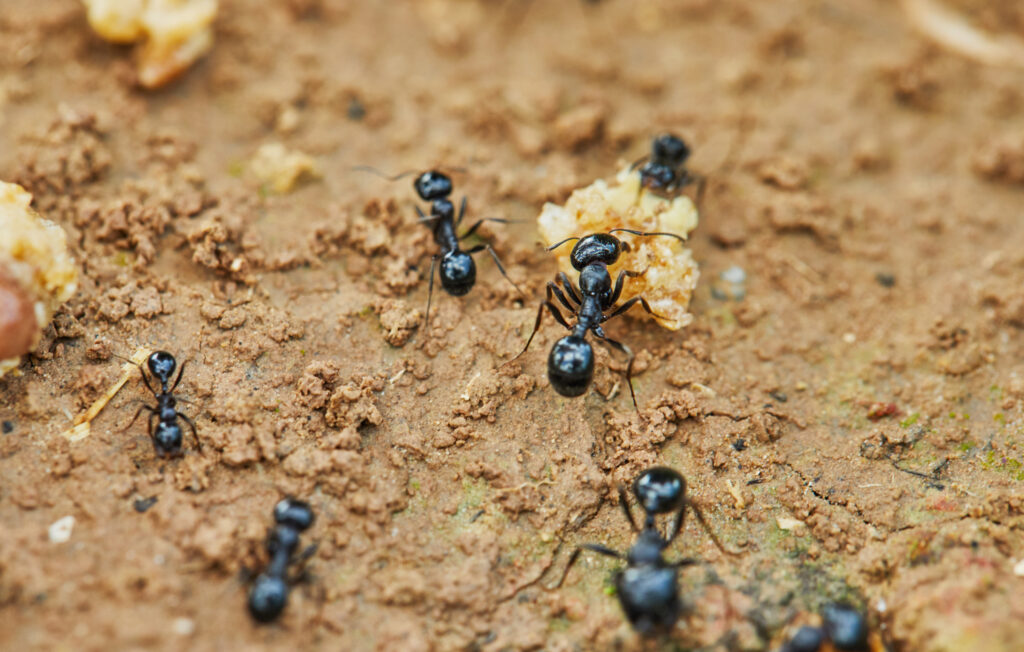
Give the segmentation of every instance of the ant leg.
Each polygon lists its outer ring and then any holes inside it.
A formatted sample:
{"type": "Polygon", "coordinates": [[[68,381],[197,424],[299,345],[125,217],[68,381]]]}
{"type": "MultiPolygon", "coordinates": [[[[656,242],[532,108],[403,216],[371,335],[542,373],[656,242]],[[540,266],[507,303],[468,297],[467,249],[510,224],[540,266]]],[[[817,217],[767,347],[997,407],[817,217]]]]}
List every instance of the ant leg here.
{"type": "Polygon", "coordinates": [[[616,228],[609,231],[608,235],[617,232],[624,232],[639,236],[666,236],[675,238],[683,242],[687,241],[685,238],[677,234],[666,232],[646,232],[625,228],[616,228]]]}
{"type": "Polygon", "coordinates": [[[628,270],[622,270],[617,277],[613,291],[610,299],[608,305],[613,306],[618,300],[620,298],[624,283],[625,277],[634,278],[644,275],[642,272],[636,272],[628,270]]]}
{"type": "Polygon", "coordinates": [[[155,437],[153,433],[153,419],[159,416],[156,410],[152,411],[148,420],[148,434],[154,446],[162,458],[162,452],[160,448],[156,446],[156,442],[155,437]]]}
{"type": "Polygon", "coordinates": [[[598,326],[593,329],[595,336],[617,350],[627,355],[628,359],[626,374],[626,378],[634,407],[638,412],[638,407],[635,395],[635,391],[631,379],[633,362],[635,357],[631,350],[625,345],[613,339],[606,337],[602,329],[598,326]]]}
{"type": "Polygon", "coordinates": [[[415,208],[419,217],[418,222],[423,223],[435,221],[440,218],[438,215],[434,215],[426,216],[420,208],[417,205],[415,208]]]}
{"type": "Polygon", "coordinates": [[[509,219],[488,217],[489,218],[482,218],[472,225],[463,235],[459,236],[460,241],[470,236],[484,223],[489,221],[507,224],[513,223],[513,221],[509,219]]]}
{"type": "Polygon", "coordinates": [[[295,570],[294,575],[288,580],[289,584],[294,584],[308,580],[309,578],[305,567],[308,561],[316,552],[318,548],[318,542],[313,542],[308,546],[292,561],[292,565],[295,570]]]}
{"type": "Polygon", "coordinates": [[[631,527],[634,532],[639,532],[640,530],[637,526],[628,503],[625,489],[620,484],[618,487],[619,502],[622,509],[626,516],[631,527]]]}
{"type": "Polygon", "coordinates": [[[698,520],[709,536],[717,548],[721,551],[726,554],[735,556],[738,553],[730,552],[725,548],[707,523],[700,509],[688,497],[681,510],[682,513],[688,507],[693,511],[698,520]]]}
{"type": "Polygon", "coordinates": [[[158,393],[154,390],[149,381],[146,373],[141,364],[137,365],[140,369],[140,373],[145,384],[147,388],[154,396],[158,396],[158,393]]]}
{"type": "Polygon", "coordinates": [[[639,296],[631,299],[622,304],[611,313],[604,317],[603,321],[606,321],[625,312],[638,302],[640,302],[645,311],[658,319],[664,319],[663,316],[653,311],[653,310],[644,298],[639,296]]]}
{"type": "Polygon", "coordinates": [[[137,419],[141,413],[143,409],[150,411],[151,415],[156,413],[156,409],[151,407],[147,405],[141,405],[127,426],[121,429],[121,432],[128,430],[134,423],[137,419]]]}
{"type": "Polygon", "coordinates": [[[582,301],[581,297],[577,293],[575,289],[564,272],[559,272],[557,278],[559,279],[567,294],[576,305],[581,305],[582,301]]]}
{"type": "Polygon", "coordinates": [[[670,567],[681,568],[697,565],[703,563],[702,560],[691,558],[686,558],[673,562],[669,562],[668,564],[670,567]]]}
{"type": "Polygon", "coordinates": [[[577,310],[570,304],[566,297],[558,287],[552,282],[548,282],[546,290],[547,299],[549,302],[554,295],[564,307],[574,314],[577,310]]]}
{"type": "Polygon", "coordinates": [[[541,323],[544,309],[546,305],[556,321],[568,330],[571,330],[571,328],[555,305],[549,301],[545,301],[540,303],[537,316],[534,327],[523,350],[513,358],[507,362],[511,362],[517,359],[527,351],[541,323]]]}
{"type": "Polygon", "coordinates": [[[630,171],[636,169],[640,164],[646,162],[651,158],[649,154],[641,157],[635,161],[630,165],[630,171]]]}
{"type": "Polygon", "coordinates": [[[591,544],[582,544],[575,549],[570,558],[563,573],[561,578],[554,588],[558,588],[562,586],[570,570],[577,560],[580,554],[583,550],[587,550],[618,559],[622,559],[622,554],[614,550],[598,544],[591,544]]]}
{"type": "Polygon", "coordinates": [[[466,210],[467,202],[467,198],[464,196],[461,201],[459,213],[455,225],[456,227],[460,225],[464,216],[466,210]]]}
{"type": "Polygon", "coordinates": [[[439,256],[435,255],[432,257],[429,275],[428,292],[428,299],[423,327],[425,334],[429,323],[430,309],[432,297],[436,264],[439,256]]]}
{"type": "Polygon", "coordinates": [[[695,203],[698,210],[702,210],[703,200],[707,183],[707,178],[703,175],[689,175],[695,180],[696,186],[696,194],[695,203]]]}
{"type": "Polygon", "coordinates": [[[180,365],[179,372],[173,386],[171,387],[170,392],[174,392],[179,384],[182,377],[185,366],[187,364],[187,360],[180,365]]]}
{"type": "Polygon", "coordinates": [[[517,291],[520,295],[525,297],[525,295],[522,291],[508,276],[505,269],[493,248],[488,244],[481,244],[470,249],[465,252],[471,255],[479,252],[485,250],[488,252],[496,264],[499,270],[504,277],[517,291]]]}
{"type": "Polygon", "coordinates": [[[578,237],[571,237],[563,240],[557,243],[546,248],[546,251],[552,251],[565,244],[571,241],[581,239],[578,237]]]}
{"type": "Polygon", "coordinates": [[[190,427],[193,433],[193,435],[196,441],[198,449],[201,453],[203,449],[201,441],[198,437],[196,428],[194,423],[189,417],[184,414],[180,412],[176,412],[176,415],[185,421],[190,427]]]}

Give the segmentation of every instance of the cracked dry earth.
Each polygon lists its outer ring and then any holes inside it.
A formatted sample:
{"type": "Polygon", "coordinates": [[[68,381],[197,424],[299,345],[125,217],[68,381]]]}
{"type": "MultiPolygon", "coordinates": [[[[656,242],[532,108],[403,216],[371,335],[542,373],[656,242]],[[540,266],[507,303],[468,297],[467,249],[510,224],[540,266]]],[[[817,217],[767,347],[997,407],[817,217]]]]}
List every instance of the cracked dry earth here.
{"type": "MultiPolygon", "coordinates": [[[[80,284],[18,376],[0,379],[0,649],[621,650],[776,647],[787,625],[837,599],[863,606],[897,650],[1018,650],[1024,648],[1024,579],[1013,571],[1024,555],[1024,219],[1024,73],[976,65],[931,46],[912,32],[895,2],[611,0],[605,2],[256,0],[222,1],[213,53],[166,90],[145,93],[132,87],[130,53],[91,36],[79,2],[7,0],[0,22],[0,177],[29,188],[41,213],[64,226],[80,269],[80,284]],[[533,222],[542,206],[644,154],[652,134],[680,132],[694,144],[693,168],[711,177],[692,249],[703,270],[690,327],[673,334],[639,315],[610,322],[609,334],[637,350],[637,412],[623,389],[623,362],[601,350],[592,392],[573,401],[556,396],[545,379],[546,350],[561,332],[548,321],[524,357],[504,365],[524,344],[555,261],[537,248],[533,222]],[[689,615],[669,639],[645,644],[631,633],[608,589],[616,562],[584,555],[560,590],[551,590],[575,544],[594,541],[623,550],[631,541],[613,489],[655,463],[681,470],[712,527],[738,557],[726,557],[691,523],[669,553],[708,561],[682,574],[689,615]],[[436,293],[431,326],[421,327],[432,241],[415,217],[412,188],[350,170],[361,163],[392,171],[449,165],[473,215],[521,220],[483,230],[530,299],[522,301],[483,256],[475,289],[462,299],[436,293]],[[60,437],[72,419],[120,375],[121,360],[140,346],[165,349],[188,362],[179,392],[204,444],[179,459],[157,460],[141,421],[123,430],[147,392],[136,378],[124,387],[78,443],[60,437]],[[262,543],[275,501],[287,493],[308,499],[317,513],[312,581],[297,587],[279,624],[256,628],[245,611],[245,571],[265,564],[262,543]],[[313,156],[323,177],[277,195],[251,176],[247,161],[271,141],[313,156]],[[47,528],[66,515],[75,517],[69,541],[52,544],[47,528]],[[741,288],[719,276],[734,265],[746,272],[741,288]]],[[[1024,34],[1022,14],[1004,1],[1002,28],[1024,34]]]]}

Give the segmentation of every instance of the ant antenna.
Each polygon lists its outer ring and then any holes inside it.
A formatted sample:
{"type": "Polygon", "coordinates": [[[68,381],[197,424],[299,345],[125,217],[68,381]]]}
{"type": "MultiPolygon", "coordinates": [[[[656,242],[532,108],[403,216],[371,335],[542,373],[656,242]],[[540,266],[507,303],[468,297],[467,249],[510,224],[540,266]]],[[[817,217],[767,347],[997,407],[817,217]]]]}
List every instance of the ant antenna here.
{"type": "Polygon", "coordinates": [[[624,228],[616,228],[609,231],[609,234],[617,232],[625,232],[639,236],[666,236],[675,238],[682,242],[686,242],[686,239],[677,234],[665,232],[645,232],[624,228]]]}
{"type": "Polygon", "coordinates": [[[385,179],[389,181],[396,181],[408,176],[416,173],[416,170],[408,170],[393,176],[388,175],[371,166],[360,165],[350,168],[354,171],[359,171],[368,172],[385,179]]]}
{"type": "Polygon", "coordinates": [[[565,244],[571,241],[580,239],[580,237],[571,237],[563,240],[557,243],[546,248],[546,251],[552,251],[565,244]]]}

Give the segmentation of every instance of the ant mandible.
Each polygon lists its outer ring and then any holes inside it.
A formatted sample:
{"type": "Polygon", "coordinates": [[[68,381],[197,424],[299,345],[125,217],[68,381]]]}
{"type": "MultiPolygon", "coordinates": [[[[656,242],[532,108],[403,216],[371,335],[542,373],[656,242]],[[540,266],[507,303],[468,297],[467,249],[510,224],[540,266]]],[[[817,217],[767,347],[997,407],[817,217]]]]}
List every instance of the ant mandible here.
{"type": "MultiPolygon", "coordinates": [[[[691,153],[689,146],[680,138],[667,132],[654,138],[648,160],[640,167],[641,189],[648,189],[656,192],[673,193],[692,183],[697,183],[696,205],[700,205],[703,197],[706,181],[705,177],[692,173],[684,167],[691,153]]],[[[631,167],[636,167],[639,161],[631,167]]]]}
{"type": "Polygon", "coordinates": [[[565,293],[553,282],[547,282],[546,298],[539,306],[534,328],[523,350],[509,362],[514,361],[527,351],[542,321],[543,311],[546,306],[557,322],[572,332],[553,345],[548,358],[548,376],[551,386],[561,395],[571,397],[581,396],[590,385],[594,374],[594,355],[592,347],[585,339],[587,331],[593,332],[595,337],[628,356],[626,376],[634,408],[637,404],[631,378],[634,355],[627,346],[606,336],[600,324],[625,312],[638,302],[649,314],[659,317],[643,297],[633,297],[610,312],[621,295],[625,278],[642,276],[642,272],[621,270],[613,287],[608,267],[616,262],[623,250],[628,251],[628,244],[610,234],[617,232],[625,232],[640,236],[668,236],[684,240],[676,234],[657,232],[643,232],[619,227],[608,232],[569,238],[551,246],[546,250],[551,251],[572,240],[577,240],[570,255],[570,262],[579,275],[577,292],[564,272],[557,274],[565,293]],[[553,296],[576,317],[576,325],[570,326],[552,300],[553,296]]]}
{"type": "Polygon", "coordinates": [[[682,606],[678,593],[678,569],[700,563],[697,559],[687,558],[672,562],[666,561],[662,554],[683,529],[687,510],[691,509],[716,546],[724,553],[729,554],[711,530],[697,506],[687,496],[685,478],[675,470],[664,467],[654,467],[643,472],[634,481],[633,492],[645,514],[643,529],[638,528],[629,506],[625,491],[622,486],[618,487],[620,505],[632,529],[638,536],[626,555],[599,544],[582,544],[575,549],[556,588],[560,588],[583,549],[627,561],[626,569],[614,572],[614,582],[622,609],[634,629],[643,636],[650,636],[669,633],[681,614],[682,606]],[[677,516],[665,537],[657,530],[655,515],[676,512],[677,516]]]}
{"type": "Polygon", "coordinates": [[[190,427],[196,440],[197,446],[201,450],[202,445],[198,437],[195,426],[191,419],[176,409],[176,400],[173,394],[181,380],[185,366],[183,362],[173,385],[168,389],[168,384],[177,366],[175,358],[171,353],[164,351],[155,351],[148,356],[147,365],[151,375],[160,382],[160,392],[155,391],[140,364],[139,368],[147,389],[155,395],[157,406],[141,405],[130,422],[123,430],[127,430],[137,419],[143,410],[149,410],[148,431],[158,457],[182,455],[183,434],[177,422],[178,417],[184,420],[190,427]],[[154,433],[153,421],[156,417],[157,423],[154,433]]]}
{"type": "Polygon", "coordinates": [[[287,572],[289,566],[299,567],[315,553],[318,544],[313,543],[296,557],[295,552],[298,547],[300,533],[311,527],[315,519],[314,514],[308,503],[291,497],[279,501],[274,509],[275,527],[269,531],[265,544],[270,557],[270,562],[266,570],[256,578],[248,594],[248,607],[253,619],[265,623],[275,620],[286,606],[290,585],[297,583],[303,577],[303,570],[289,578],[287,572]]]}

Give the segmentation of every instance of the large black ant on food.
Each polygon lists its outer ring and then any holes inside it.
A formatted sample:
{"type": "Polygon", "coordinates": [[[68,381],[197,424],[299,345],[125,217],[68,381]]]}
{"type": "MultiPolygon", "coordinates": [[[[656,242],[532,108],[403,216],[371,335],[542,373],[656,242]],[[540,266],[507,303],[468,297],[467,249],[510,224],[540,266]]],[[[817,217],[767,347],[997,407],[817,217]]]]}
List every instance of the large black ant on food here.
{"type": "Polygon", "coordinates": [[[670,468],[654,467],[643,472],[634,481],[633,492],[645,514],[643,528],[638,528],[629,506],[625,490],[619,485],[619,503],[637,539],[626,554],[598,544],[582,544],[575,549],[556,588],[560,588],[583,549],[626,561],[627,567],[614,573],[614,583],[621,606],[628,620],[637,632],[646,637],[668,633],[674,626],[683,610],[678,588],[678,570],[701,562],[690,557],[673,562],[666,561],[662,554],[683,529],[687,510],[691,509],[716,546],[724,553],[729,554],[711,530],[697,506],[687,497],[686,482],[682,475],[670,468]],[[676,512],[677,516],[666,536],[662,536],[655,524],[655,515],[676,512]]]}
{"type": "MultiPolygon", "coordinates": [[[[707,178],[691,172],[684,167],[691,153],[689,146],[681,138],[669,133],[658,135],[652,142],[651,152],[646,161],[640,168],[641,189],[646,189],[659,193],[673,194],[691,183],[697,184],[696,205],[701,205],[707,178]]],[[[641,159],[632,165],[633,169],[645,159],[641,159]]]]}
{"type": "Polygon", "coordinates": [[[608,267],[616,262],[623,250],[628,251],[628,245],[610,234],[617,232],[625,232],[640,236],[668,236],[684,240],[676,234],[656,232],[644,232],[621,228],[604,233],[569,238],[551,246],[546,250],[551,251],[572,240],[577,240],[570,255],[570,262],[579,275],[577,292],[563,271],[557,275],[565,293],[553,282],[547,282],[546,299],[540,304],[534,328],[524,348],[512,361],[525,353],[540,326],[545,305],[559,324],[572,332],[555,343],[550,352],[548,360],[548,375],[551,386],[561,395],[571,397],[581,396],[590,385],[594,374],[594,352],[585,338],[587,331],[593,332],[595,337],[628,356],[626,379],[635,408],[637,404],[631,378],[634,355],[626,345],[607,337],[601,326],[606,321],[625,312],[638,302],[649,314],[659,317],[642,296],[631,298],[610,312],[621,295],[625,278],[642,276],[642,272],[621,270],[613,287],[608,267]],[[576,317],[576,325],[570,326],[552,300],[553,296],[576,317]]]}
{"type": "Polygon", "coordinates": [[[289,566],[299,567],[315,553],[318,544],[313,543],[296,557],[300,534],[311,526],[315,519],[312,509],[306,502],[293,498],[286,498],[277,503],[274,509],[275,526],[268,534],[265,545],[270,557],[270,564],[254,581],[248,596],[248,607],[253,619],[264,623],[274,621],[286,607],[290,586],[301,580],[304,572],[289,577],[287,573],[289,566]]]}
{"type": "MultiPolygon", "coordinates": [[[[433,223],[431,227],[434,239],[441,252],[432,257],[429,276],[427,309],[423,324],[428,324],[433,290],[435,269],[440,261],[440,278],[443,289],[453,296],[463,296],[471,290],[476,281],[476,267],[472,255],[486,250],[493,259],[502,275],[522,295],[521,290],[508,276],[498,256],[490,244],[479,244],[467,250],[461,249],[459,241],[473,235],[484,222],[490,221],[509,224],[509,220],[491,217],[481,218],[459,237],[455,230],[460,226],[466,210],[467,199],[463,198],[456,218],[454,205],[449,197],[454,189],[450,177],[440,171],[432,170],[419,174],[414,182],[414,188],[421,199],[430,203],[430,214],[426,216],[417,205],[418,221],[425,224],[433,223]]],[[[359,165],[358,169],[380,174],[376,169],[359,165]]],[[[403,173],[393,177],[384,177],[395,181],[410,173],[403,173]]]]}
{"type": "Polygon", "coordinates": [[[143,369],[139,366],[143,380],[150,392],[154,393],[157,403],[156,407],[143,405],[138,409],[130,423],[123,429],[127,430],[137,419],[143,410],[149,410],[148,431],[158,457],[182,455],[183,431],[176,421],[179,417],[189,425],[196,440],[197,448],[202,448],[195,426],[191,419],[176,409],[177,401],[173,394],[181,380],[185,366],[183,362],[173,385],[167,388],[177,366],[175,358],[172,354],[165,351],[155,351],[148,356],[147,365],[151,375],[160,382],[160,392],[154,389],[143,369]],[[157,418],[157,424],[154,432],[153,420],[157,418]]]}

